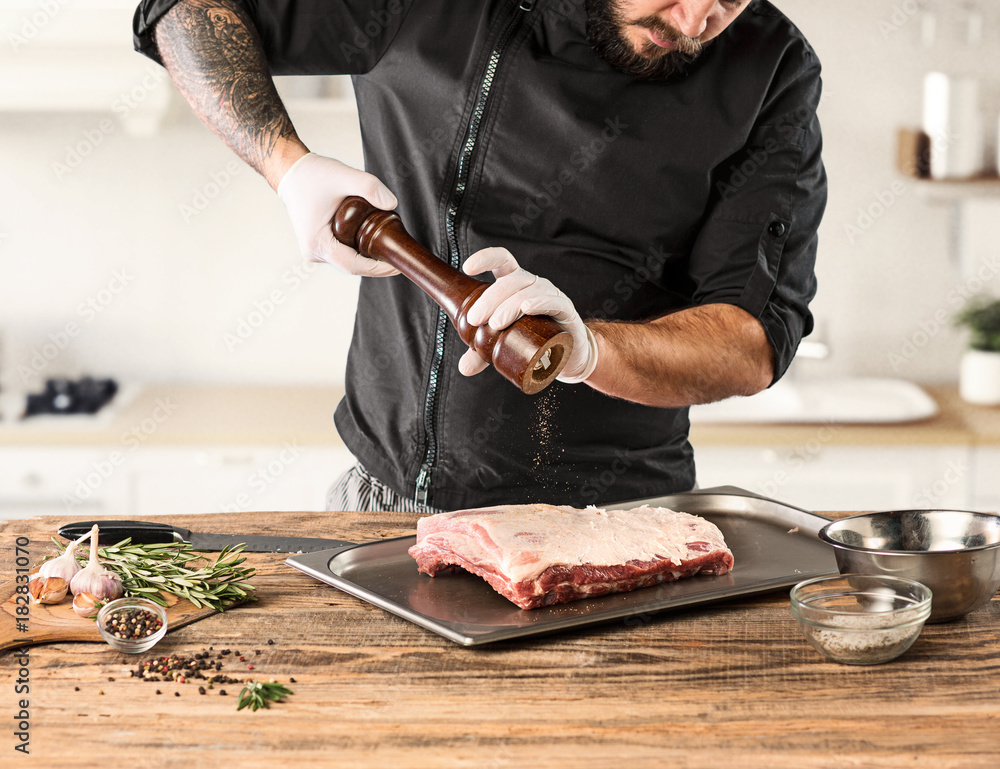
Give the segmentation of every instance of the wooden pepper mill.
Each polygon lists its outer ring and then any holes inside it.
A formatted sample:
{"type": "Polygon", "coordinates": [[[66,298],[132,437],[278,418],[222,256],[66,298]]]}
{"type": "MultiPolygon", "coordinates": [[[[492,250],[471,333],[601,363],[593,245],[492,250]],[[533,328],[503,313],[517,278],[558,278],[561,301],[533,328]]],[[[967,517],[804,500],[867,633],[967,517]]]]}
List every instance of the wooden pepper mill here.
{"type": "Polygon", "coordinates": [[[464,342],[506,378],[528,394],[540,392],[554,380],[568,361],[573,345],[572,335],[549,316],[524,315],[501,331],[493,331],[488,324],[476,328],[467,321],[468,310],[489,284],[468,276],[437,257],[413,239],[406,231],[398,214],[376,208],[363,198],[354,196],[346,199],[335,214],[332,225],[335,238],[356,250],[363,256],[390,264],[415,283],[445,311],[464,342]]]}

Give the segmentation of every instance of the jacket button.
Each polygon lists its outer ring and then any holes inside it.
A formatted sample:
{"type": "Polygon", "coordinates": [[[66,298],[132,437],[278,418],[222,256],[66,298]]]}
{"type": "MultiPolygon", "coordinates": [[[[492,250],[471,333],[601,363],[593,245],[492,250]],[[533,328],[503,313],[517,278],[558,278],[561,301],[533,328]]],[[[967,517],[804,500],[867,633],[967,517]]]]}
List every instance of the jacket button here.
{"type": "Polygon", "coordinates": [[[780,238],[786,233],[787,229],[786,225],[782,222],[776,221],[769,224],[768,231],[770,235],[776,238],[780,238]]]}

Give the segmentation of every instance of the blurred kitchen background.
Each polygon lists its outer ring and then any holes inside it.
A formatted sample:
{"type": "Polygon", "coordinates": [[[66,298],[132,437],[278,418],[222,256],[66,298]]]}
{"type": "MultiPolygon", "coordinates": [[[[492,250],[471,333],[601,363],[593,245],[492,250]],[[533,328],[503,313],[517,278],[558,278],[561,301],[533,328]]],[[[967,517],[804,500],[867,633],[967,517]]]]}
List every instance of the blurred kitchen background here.
{"type": "MultiPolygon", "coordinates": [[[[266,184],[193,117],[160,68],[131,51],[132,0],[3,0],[0,4],[0,379],[0,517],[98,512],[132,516],[217,510],[322,509],[324,488],[350,460],[337,438],[331,417],[343,379],[359,280],[300,261],[281,203],[266,184]],[[9,418],[26,393],[42,393],[48,379],[84,377],[112,378],[120,387],[111,405],[92,416],[9,418]]],[[[1000,425],[990,433],[996,409],[966,405],[955,392],[967,334],[951,322],[973,294],[1000,294],[1000,182],[995,181],[1000,100],[1000,3],[899,0],[776,0],[775,4],[802,28],[823,61],[825,92],[820,111],[831,194],[820,237],[813,357],[795,362],[788,382],[895,380],[917,383],[933,397],[934,415],[913,400],[914,418],[888,422],[885,413],[779,418],[776,424],[698,424],[694,431],[701,486],[727,482],[813,509],[994,505],[1000,498],[989,469],[1000,456],[1000,425]],[[926,73],[976,78],[983,142],[979,182],[916,180],[898,170],[899,129],[922,127],[926,73]]],[[[361,166],[360,137],[349,79],[278,79],[301,137],[315,151],[361,166]]]]}

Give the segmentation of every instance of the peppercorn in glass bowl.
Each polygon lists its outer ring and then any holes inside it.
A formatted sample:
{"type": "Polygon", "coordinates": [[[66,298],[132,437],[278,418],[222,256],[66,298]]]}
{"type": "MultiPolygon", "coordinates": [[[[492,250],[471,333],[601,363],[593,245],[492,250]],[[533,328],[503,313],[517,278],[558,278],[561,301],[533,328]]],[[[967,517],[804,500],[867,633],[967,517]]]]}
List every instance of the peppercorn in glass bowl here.
{"type": "Polygon", "coordinates": [[[135,597],[126,597],[109,602],[101,608],[97,616],[97,624],[100,634],[113,648],[126,653],[142,653],[153,647],[166,634],[168,625],[166,611],[163,607],[147,599],[135,597]]]}
{"type": "Polygon", "coordinates": [[[843,664],[866,665],[887,662],[904,653],[918,637],[931,611],[931,591],[926,586],[909,579],[878,575],[847,574],[838,576],[813,579],[799,583],[791,591],[791,610],[802,628],[808,642],[818,651],[831,660],[843,664]]]}

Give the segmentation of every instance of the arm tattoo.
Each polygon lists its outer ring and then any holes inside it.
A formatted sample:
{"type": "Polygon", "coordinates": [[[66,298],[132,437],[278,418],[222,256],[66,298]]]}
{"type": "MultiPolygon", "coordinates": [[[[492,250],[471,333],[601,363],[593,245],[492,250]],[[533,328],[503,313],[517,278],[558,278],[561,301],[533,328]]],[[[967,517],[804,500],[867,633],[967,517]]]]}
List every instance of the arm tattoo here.
{"type": "Polygon", "coordinates": [[[293,125],[275,89],[256,29],[244,10],[228,0],[186,0],[173,8],[158,22],[155,33],[161,57],[176,86],[201,119],[250,165],[266,177],[269,160],[282,139],[297,139],[293,125]]]}

